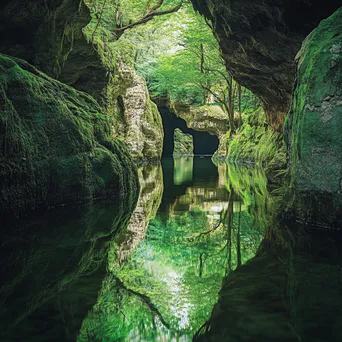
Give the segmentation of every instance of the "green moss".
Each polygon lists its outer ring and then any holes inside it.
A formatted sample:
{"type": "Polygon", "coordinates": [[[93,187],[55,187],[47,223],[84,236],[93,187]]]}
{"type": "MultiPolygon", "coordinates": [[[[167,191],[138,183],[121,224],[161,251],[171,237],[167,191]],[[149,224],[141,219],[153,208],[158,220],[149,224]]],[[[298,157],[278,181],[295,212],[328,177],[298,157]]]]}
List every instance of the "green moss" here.
{"type": "Polygon", "coordinates": [[[182,156],[186,155],[188,156],[192,156],[194,155],[193,151],[194,151],[193,141],[193,137],[189,134],[183,133],[180,129],[176,128],[174,132],[174,148],[173,155],[176,156],[182,156]]]}
{"type": "Polygon", "coordinates": [[[231,136],[227,133],[221,142],[221,150],[212,158],[215,160],[219,160],[221,155],[228,155],[228,160],[236,162],[251,162],[265,165],[271,169],[284,169],[286,166],[286,152],[282,134],[276,131],[271,127],[267,123],[265,114],[261,107],[258,110],[245,116],[243,126],[237,131],[236,135],[231,136]]]}
{"type": "Polygon", "coordinates": [[[341,36],[342,24],[341,18],[342,14],[342,9],[339,9],[330,17],[322,22],[305,40],[297,57],[298,66],[297,79],[294,90],[291,106],[285,128],[287,143],[290,149],[291,173],[291,183],[298,191],[322,191],[330,193],[337,193],[341,190],[342,168],[341,162],[342,158],[342,138],[341,134],[342,124],[341,116],[342,112],[342,92],[341,88],[342,72],[341,64],[342,60],[342,40],[341,36]]]}
{"type": "Polygon", "coordinates": [[[136,47],[128,32],[119,37],[115,36],[116,21],[118,14],[122,8],[116,3],[107,2],[103,5],[102,22],[98,22],[98,8],[93,0],[86,0],[85,3],[91,11],[91,21],[83,30],[84,36],[95,48],[99,60],[106,72],[106,82],[100,91],[96,90],[94,95],[102,104],[115,133],[119,137],[126,143],[135,161],[148,160],[160,160],[162,152],[163,136],[163,128],[161,118],[156,105],[150,99],[145,81],[135,72],[136,47]],[[139,116],[138,125],[135,119],[139,116]]]}
{"type": "Polygon", "coordinates": [[[287,197],[288,201],[284,205],[284,211],[287,215],[305,223],[330,229],[340,225],[342,202],[341,190],[342,170],[342,119],[342,92],[341,88],[342,72],[342,38],[341,34],[342,26],[342,7],[330,17],[322,21],[318,27],[306,38],[297,56],[298,69],[293,94],[292,101],[284,129],[290,164],[291,176],[291,185],[287,197]]]}
{"type": "Polygon", "coordinates": [[[137,186],[137,171],[126,148],[118,141],[113,138],[110,128],[101,108],[91,96],[73,89],[50,78],[25,62],[0,54],[0,99],[0,147],[1,151],[0,160],[1,190],[0,213],[11,213],[18,216],[30,211],[62,204],[80,202],[102,197],[110,198],[125,194],[131,196],[134,202],[137,186]]]}

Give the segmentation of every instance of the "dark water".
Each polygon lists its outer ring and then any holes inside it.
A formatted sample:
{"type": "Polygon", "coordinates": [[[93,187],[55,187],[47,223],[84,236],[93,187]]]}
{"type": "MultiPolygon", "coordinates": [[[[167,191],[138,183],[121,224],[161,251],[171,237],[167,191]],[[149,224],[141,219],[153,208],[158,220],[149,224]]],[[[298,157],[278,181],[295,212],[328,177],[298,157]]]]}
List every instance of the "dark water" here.
{"type": "Polygon", "coordinates": [[[165,158],[161,165],[145,166],[139,170],[141,190],[137,205],[132,215],[126,202],[97,204],[78,208],[57,210],[43,216],[18,223],[16,229],[2,226],[1,263],[1,341],[190,341],[194,338],[206,341],[341,341],[340,325],[342,321],[340,241],[338,236],[319,232],[312,233],[305,227],[295,227],[293,223],[279,222],[274,219],[284,192],[282,186],[268,186],[264,169],[255,167],[240,167],[226,164],[215,166],[210,158],[165,158]]]}

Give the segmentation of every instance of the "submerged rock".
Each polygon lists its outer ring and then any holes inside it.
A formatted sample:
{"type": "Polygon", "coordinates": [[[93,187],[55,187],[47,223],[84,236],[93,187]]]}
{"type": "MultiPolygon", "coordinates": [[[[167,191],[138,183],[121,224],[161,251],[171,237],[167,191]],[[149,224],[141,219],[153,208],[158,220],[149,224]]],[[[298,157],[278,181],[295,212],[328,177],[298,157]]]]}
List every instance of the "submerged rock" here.
{"type": "Polygon", "coordinates": [[[342,208],[342,186],[341,182],[342,176],[342,82],[342,7],[330,17],[322,22],[305,40],[297,57],[298,68],[291,106],[285,127],[285,139],[288,146],[291,171],[291,181],[294,191],[293,202],[291,208],[296,218],[307,220],[323,225],[330,225],[341,218],[342,208]]]}
{"type": "Polygon", "coordinates": [[[98,198],[113,198],[125,194],[135,200],[138,184],[137,170],[124,144],[114,138],[107,120],[98,104],[91,96],[76,90],[50,78],[22,60],[14,59],[0,54],[0,133],[0,166],[1,183],[0,216],[5,214],[19,216],[29,212],[58,205],[88,201],[98,198]]]}
{"type": "Polygon", "coordinates": [[[182,132],[180,129],[176,128],[174,131],[174,149],[173,156],[193,156],[194,154],[193,138],[191,134],[187,134],[182,132]]]}

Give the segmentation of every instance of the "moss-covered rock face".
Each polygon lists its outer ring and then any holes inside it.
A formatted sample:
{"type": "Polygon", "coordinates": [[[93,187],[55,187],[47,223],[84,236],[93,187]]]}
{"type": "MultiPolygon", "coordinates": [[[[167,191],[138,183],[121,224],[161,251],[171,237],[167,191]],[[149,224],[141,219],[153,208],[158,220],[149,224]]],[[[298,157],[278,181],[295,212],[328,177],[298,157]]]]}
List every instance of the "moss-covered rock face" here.
{"type": "Polygon", "coordinates": [[[193,129],[197,131],[201,131],[206,132],[219,138],[227,132],[228,128],[228,120],[227,116],[221,108],[220,106],[212,105],[207,105],[198,107],[194,106],[182,106],[173,102],[171,105],[171,109],[174,114],[186,121],[188,127],[193,129]]]}
{"type": "Polygon", "coordinates": [[[222,157],[226,157],[230,162],[250,162],[262,165],[267,168],[268,176],[271,176],[270,172],[273,173],[277,170],[286,169],[286,148],[283,139],[283,134],[274,130],[273,128],[268,125],[265,114],[262,108],[259,108],[253,112],[243,116],[243,125],[239,128],[238,133],[229,137],[227,133],[222,140],[222,144],[220,144],[226,148],[221,152],[220,149],[213,159],[218,161],[222,160],[220,153],[224,153],[222,157]]]}
{"type": "Polygon", "coordinates": [[[210,105],[200,106],[201,107],[183,105],[176,103],[170,103],[170,107],[172,112],[177,116],[185,120],[187,127],[196,130],[194,131],[206,132],[212,135],[216,135],[219,140],[219,145],[217,153],[224,156],[226,155],[226,150],[225,135],[228,129],[228,125],[229,125],[227,116],[221,108],[222,107],[214,105],[210,105]]]}
{"type": "Polygon", "coordinates": [[[24,59],[48,75],[76,88],[90,93],[94,96],[99,95],[108,83],[108,71],[104,66],[97,52],[86,39],[83,29],[91,20],[90,12],[84,1],[74,0],[55,0],[51,1],[39,0],[4,0],[0,13],[0,35],[6,38],[0,41],[0,52],[24,59]]]}
{"type": "Polygon", "coordinates": [[[173,156],[193,156],[194,154],[193,138],[192,135],[184,133],[180,129],[176,128],[174,131],[174,147],[173,156]]]}
{"type": "Polygon", "coordinates": [[[342,92],[341,84],[342,80],[342,9],[339,9],[330,17],[322,22],[307,38],[297,56],[298,68],[292,103],[285,127],[286,139],[288,145],[291,170],[291,179],[293,187],[297,194],[295,207],[296,215],[304,216],[308,219],[312,218],[319,223],[331,222],[342,209],[341,183],[342,175],[342,92]]]}
{"type": "Polygon", "coordinates": [[[161,116],[155,103],[151,101],[146,83],[135,71],[136,70],[121,62],[117,64],[117,78],[121,88],[113,98],[117,98],[117,106],[113,114],[113,129],[116,135],[123,139],[126,142],[131,153],[134,158],[140,160],[160,160],[162,155],[164,134],[161,116]]]}
{"type": "Polygon", "coordinates": [[[0,206],[0,215],[11,214],[18,216],[28,212],[63,204],[87,201],[98,198],[110,198],[127,194],[134,203],[138,186],[137,171],[125,146],[113,137],[110,127],[98,104],[91,96],[77,91],[50,78],[22,60],[14,59],[0,54],[0,152],[1,195],[0,206]]]}
{"type": "MultiPolygon", "coordinates": [[[[114,133],[119,137],[125,140],[134,158],[159,160],[161,156],[163,133],[160,115],[154,103],[150,100],[146,84],[136,73],[134,69],[135,47],[126,37],[121,37],[118,41],[109,29],[98,25],[98,17],[89,10],[94,8],[94,1],[90,0],[83,1],[75,0],[58,0],[47,2],[40,0],[27,0],[23,6],[19,0],[11,1],[6,0],[0,12],[0,32],[6,38],[0,42],[0,51],[7,54],[24,59],[50,76],[79,90],[89,93],[100,103],[110,118],[114,133]],[[10,27],[12,34],[7,34],[10,27]]],[[[112,22],[115,27],[115,19],[111,18],[112,22]]]]}
{"type": "Polygon", "coordinates": [[[262,99],[270,123],[276,128],[281,129],[290,100],[295,72],[294,58],[307,34],[319,24],[320,20],[327,17],[342,5],[339,1],[329,1],[323,6],[320,0],[301,1],[293,0],[246,0],[242,1],[222,0],[192,0],[194,7],[212,21],[213,30],[219,40],[223,55],[228,67],[232,71],[235,78],[240,84],[251,90],[262,99]]]}

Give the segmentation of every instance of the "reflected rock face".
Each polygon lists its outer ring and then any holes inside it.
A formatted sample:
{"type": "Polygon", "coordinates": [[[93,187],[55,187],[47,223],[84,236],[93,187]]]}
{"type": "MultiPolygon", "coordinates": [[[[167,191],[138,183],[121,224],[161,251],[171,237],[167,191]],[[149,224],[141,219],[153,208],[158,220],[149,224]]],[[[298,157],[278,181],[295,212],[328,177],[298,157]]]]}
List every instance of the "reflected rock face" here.
{"type": "Polygon", "coordinates": [[[304,227],[290,227],[285,224],[283,228],[272,228],[268,230],[256,256],[227,276],[223,283],[220,298],[213,311],[211,318],[195,338],[196,341],[254,341],[258,342],[277,341],[328,341],[333,342],[341,341],[342,335],[340,327],[342,323],[342,312],[341,305],[342,301],[341,264],[341,237],[324,233],[307,233],[304,227]]]}
{"type": "Polygon", "coordinates": [[[94,305],[104,272],[104,263],[106,259],[110,240],[119,230],[127,225],[133,208],[133,204],[121,199],[120,203],[104,202],[78,208],[54,210],[35,219],[18,222],[18,227],[2,227],[2,235],[0,267],[2,280],[0,288],[1,300],[1,329],[0,336],[5,340],[10,336],[13,341],[34,341],[45,340],[54,341],[75,340],[82,321],[88,310],[94,305]]]}
{"type": "Polygon", "coordinates": [[[131,217],[128,225],[126,229],[124,229],[116,239],[111,249],[113,252],[114,259],[109,258],[110,265],[115,260],[120,265],[128,258],[136,247],[145,237],[148,226],[150,220],[155,217],[157,211],[160,205],[163,193],[163,177],[161,165],[148,165],[141,168],[138,171],[141,188],[137,205],[131,217]]]}
{"type": "Polygon", "coordinates": [[[181,157],[177,158],[174,158],[174,177],[173,182],[174,180],[174,185],[180,185],[184,183],[191,182],[193,178],[193,158],[191,157],[181,157]]]}

